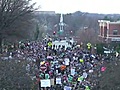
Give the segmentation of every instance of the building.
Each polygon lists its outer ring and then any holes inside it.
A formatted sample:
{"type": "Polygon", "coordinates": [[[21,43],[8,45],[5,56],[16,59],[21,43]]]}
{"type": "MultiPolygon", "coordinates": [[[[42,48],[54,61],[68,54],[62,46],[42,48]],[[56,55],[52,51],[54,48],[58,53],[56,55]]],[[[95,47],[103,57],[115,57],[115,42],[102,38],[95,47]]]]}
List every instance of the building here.
{"type": "Polygon", "coordinates": [[[120,21],[115,22],[111,22],[106,20],[98,20],[100,29],[99,39],[100,41],[105,43],[114,42],[120,42],[120,21]]]}
{"type": "Polygon", "coordinates": [[[60,47],[61,49],[63,45],[64,46],[66,50],[66,48],[71,48],[72,46],[75,42],[73,38],[69,39],[66,38],[66,39],[58,41],[58,40],[52,42],[53,45],[55,45],[55,49],[58,49],[59,45],[60,47]]]}
{"type": "Polygon", "coordinates": [[[48,14],[49,15],[56,15],[55,11],[35,11],[36,16],[37,15],[42,15],[40,14],[44,15],[48,14]]]}

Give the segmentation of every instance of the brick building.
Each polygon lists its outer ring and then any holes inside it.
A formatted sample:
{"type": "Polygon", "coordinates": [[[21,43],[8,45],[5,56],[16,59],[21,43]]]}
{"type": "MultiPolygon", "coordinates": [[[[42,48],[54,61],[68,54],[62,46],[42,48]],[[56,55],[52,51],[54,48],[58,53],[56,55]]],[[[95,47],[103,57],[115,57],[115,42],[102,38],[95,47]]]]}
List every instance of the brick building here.
{"type": "Polygon", "coordinates": [[[107,42],[105,43],[114,42],[120,42],[120,21],[115,22],[111,22],[106,20],[98,20],[100,29],[99,40],[102,42],[107,42]]]}

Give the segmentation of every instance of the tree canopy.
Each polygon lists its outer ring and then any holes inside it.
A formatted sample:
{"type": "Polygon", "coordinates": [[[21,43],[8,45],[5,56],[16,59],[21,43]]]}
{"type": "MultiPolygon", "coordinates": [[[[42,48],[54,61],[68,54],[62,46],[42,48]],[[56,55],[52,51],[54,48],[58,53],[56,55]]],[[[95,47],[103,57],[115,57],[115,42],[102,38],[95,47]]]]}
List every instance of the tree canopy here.
{"type": "Polygon", "coordinates": [[[0,63],[0,90],[28,90],[32,89],[34,84],[33,83],[33,82],[30,77],[26,74],[26,68],[25,70],[27,63],[27,61],[12,60],[8,61],[5,60],[1,60],[0,63]]]}
{"type": "Polygon", "coordinates": [[[34,7],[35,3],[32,3],[31,5],[31,0],[0,0],[0,46],[2,43],[3,38],[8,35],[9,36],[13,34],[18,36],[23,34],[21,34],[21,33],[25,32],[23,33],[27,32],[27,28],[25,31],[26,25],[27,27],[29,22],[30,24],[30,20],[33,19],[33,11],[35,10],[34,7]]]}

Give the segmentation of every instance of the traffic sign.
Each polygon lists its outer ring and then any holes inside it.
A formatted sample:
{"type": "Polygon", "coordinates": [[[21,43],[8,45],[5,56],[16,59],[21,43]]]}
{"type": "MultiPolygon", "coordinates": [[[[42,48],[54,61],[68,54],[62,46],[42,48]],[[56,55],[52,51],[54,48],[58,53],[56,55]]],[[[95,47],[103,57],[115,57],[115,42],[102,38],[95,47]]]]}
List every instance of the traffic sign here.
{"type": "Polygon", "coordinates": [[[45,65],[41,65],[43,66],[40,66],[40,70],[43,72],[44,72],[48,69],[47,68],[45,65]]]}

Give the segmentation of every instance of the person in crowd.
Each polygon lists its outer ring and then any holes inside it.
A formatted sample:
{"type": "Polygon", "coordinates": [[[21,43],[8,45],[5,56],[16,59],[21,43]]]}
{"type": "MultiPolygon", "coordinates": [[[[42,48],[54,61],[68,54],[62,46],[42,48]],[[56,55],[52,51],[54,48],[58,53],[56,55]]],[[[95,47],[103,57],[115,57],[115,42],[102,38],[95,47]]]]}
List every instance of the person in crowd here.
{"type": "MultiPolygon", "coordinates": [[[[54,89],[56,90],[60,89],[61,90],[60,88],[65,87],[65,86],[71,90],[70,88],[73,88],[73,90],[90,90],[98,85],[98,78],[100,77],[100,73],[101,73],[105,72],[107,68],[105,67],[104,63],[105,63],[103,59],[105,57],[95,54],[93,55],[90,51],[79,47],[67,48],[64,47],[66,46],[60,46],[60,44],[57,48],[54,44],[52,48],[52,44],[51,40],[43,40],[42,42],[36,41],[29,42],[25,43],[21,43],[21,45],[20,46],[16,48],[14,55],[11,56],[14,58],[28,60],[30,63],[26,66],[27,71],[31,71],[30,69],[34,68],[32,67],[37,67],[36,70],[38,71],[37,74],[37,78],[42,79],[54,79],[56,82],[56,76],[57,78],[59,74],[59,78],[61,78],[61,86],[55,84],[57,89],[54,89]]],[[[51,86],[50,90],[54,90],[53,88],[55,88],[55,86],[51,86]]]]}

